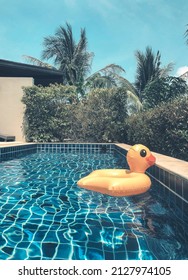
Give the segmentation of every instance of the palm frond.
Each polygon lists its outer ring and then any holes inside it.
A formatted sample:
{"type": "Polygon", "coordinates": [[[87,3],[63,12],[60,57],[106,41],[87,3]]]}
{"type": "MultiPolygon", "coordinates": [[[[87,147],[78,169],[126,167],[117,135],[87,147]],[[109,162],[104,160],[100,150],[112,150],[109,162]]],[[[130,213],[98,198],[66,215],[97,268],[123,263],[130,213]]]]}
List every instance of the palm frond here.
{"type": "Polygon", "coordinates": [[[116,86],[116,81],[110,76],[105,76],[100,74],[102,73],[97,72],[92,75],[93,76],[88,77],[85,81],[85,87],[88,88],[92,89],[95,88],[111,88],[116,86]]]}
{"type": "Polygon", "coordinates": [[[24,59],[26,61],[34,65],[41,66],[39,67],[51,68],[56,69],[55,67],[38,59],[31,56],[26,55],[22,55],[22,56],[24,59]]]}
{"type": "Polygon", "coordinates": [[[145,53],[142,52],[138,50],[135,52],[136,60],[137,58],[137,63],[136,76],[135,85],[140,95],[144,89],[146,85],[150,80],[155,78],[159,76],[160,74],[161,56],[159,50],[155,56],[151,47],[147,46],[146,49],[145,53]]]}
{"type": "Polygon", "coordinates": [[[101,69],[96,72],[100,72],[106,75],[109,75],[110,73],[114,73],[118,74],[125,73],[125,70],[120,66],[116,64],[110,64],[101,69]]]}
{"type": "Polygon", "coordinates": [[[160,72],[159,77],[167,77],[171,71],[172,72],[174,69],[174,65],[176,65],[172,62],[168,64],[167,65],[160,69],[160,72]]]}
{"type": "Polygon", "coordinates": [[[188,46],[188,25],[187,23],[186,28],[187,28],[184,34],[184,36],[186,39],[186,43],[188,46]]]}
{"type": "Polygon", "coordinates": [[[127,90],[127,94],[128,100],[129,105],[130,105],[137,110],[134,111],[140,111],[143,107],[142,102],[141,104],[140,100],[136,94],[135,96],[135,93],[131,91],[127,90]]]}
{"type": "Polygon", "coordinates": [[[82,83],[86,75],[90,70],[92,60],[92,56],[87,50],[87,42],[86,33],[85,29],[81,29],[79,42],[77,44],[74,39],[71,25],[67,22],[65,26],[60,26],[56,31],[54,36],[49,36],[44,39],[44,49],[42,53],[42,59],[53,59],[56,66],[62,71],[64,79],[64,83],[67,84],[76,85],[82,83]]]}

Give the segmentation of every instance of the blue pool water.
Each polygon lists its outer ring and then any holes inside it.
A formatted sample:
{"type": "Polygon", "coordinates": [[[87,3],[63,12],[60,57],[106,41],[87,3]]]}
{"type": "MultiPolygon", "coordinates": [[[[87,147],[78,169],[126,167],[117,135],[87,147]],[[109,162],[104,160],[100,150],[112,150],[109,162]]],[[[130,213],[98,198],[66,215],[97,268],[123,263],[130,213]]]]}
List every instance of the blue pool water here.
{"type": "Polygon", "coordinates": [[[112,197],[78,188],[76,183],[78,179],[88,174],[94,169],[109,168],[125,168],[125,162],[122,157],[111,152],[93,154],[95,153],[80,154],[73,152],[69,153],[35,153],[22,158],[5,161],[0,164],[0,259],[35,260],[39,259],[44,260],[52,259],[63,260],[72,259],[76,260],[93,259],[97,260],[104,259],[188,259],[188,225],[178,217],[177,209],[173,212],[159,195],[156,183],[147,193],[133,197],[112,197]]]}

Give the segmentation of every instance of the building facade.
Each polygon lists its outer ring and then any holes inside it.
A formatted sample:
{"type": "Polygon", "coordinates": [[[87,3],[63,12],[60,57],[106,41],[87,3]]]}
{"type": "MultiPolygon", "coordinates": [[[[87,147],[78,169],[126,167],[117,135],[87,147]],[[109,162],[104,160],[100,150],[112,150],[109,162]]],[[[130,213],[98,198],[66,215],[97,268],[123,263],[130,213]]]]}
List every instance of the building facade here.
{"type": "Polygon", "coordinates": [[[10,136],[15,136],[15,141],[24,142],[25,140],[23,128],[24,109],[24,105],[21,100],[23,96],[23,87],[29,87],[34,85],[38,85],[47,86],[52,83],[62,83],[62,73],[57,70],[20,63],[4,60],[0,60],[0,135],[5,136],[12,135],[10,136]]]}

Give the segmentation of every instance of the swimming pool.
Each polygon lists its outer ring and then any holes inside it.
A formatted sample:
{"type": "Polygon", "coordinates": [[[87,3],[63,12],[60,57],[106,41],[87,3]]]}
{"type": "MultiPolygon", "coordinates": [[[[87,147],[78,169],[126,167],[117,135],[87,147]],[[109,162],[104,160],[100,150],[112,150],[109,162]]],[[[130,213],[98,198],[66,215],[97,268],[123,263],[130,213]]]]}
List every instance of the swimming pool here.
{"type": "Polygon", "coordinates": [[[157,182],[153,182],[151,190],[144,194],[133,197],[112,197],[78,188],[76,183],[78,179],[88,174],[94,169],[107,168],[127,168],[124,157],[112,149],[106,150],[101,148],[96,150],[85,150],[81,152],[76,150],[66,151],[49,150],[44,152],[40,149],[29,155],[1,162],[0,169],[0,259],[35,260],[39,259],[44,260],[64,260],[71,259],[75,260],[124,259],[134,260],[139,259],[145,260],[152,259],[188,259],[188,225],[186,219],[182,220],[179,209],[170,209],[165,199],[159,192],[160,187],[157,182]]]}

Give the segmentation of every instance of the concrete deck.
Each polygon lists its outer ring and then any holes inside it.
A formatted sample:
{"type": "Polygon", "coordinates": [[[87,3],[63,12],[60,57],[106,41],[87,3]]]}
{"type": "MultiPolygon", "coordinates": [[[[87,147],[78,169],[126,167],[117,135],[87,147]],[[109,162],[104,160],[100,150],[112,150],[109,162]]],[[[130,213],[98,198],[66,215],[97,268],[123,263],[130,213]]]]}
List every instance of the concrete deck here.
{"type": "Polygon", "coordinates": [[[10,142],[0,142],[0,149],[2,147],[15,146],[20,145],[27,144],[29,143],[21,142],[13,141],[15,142],[8,141],[10,142]]]}

